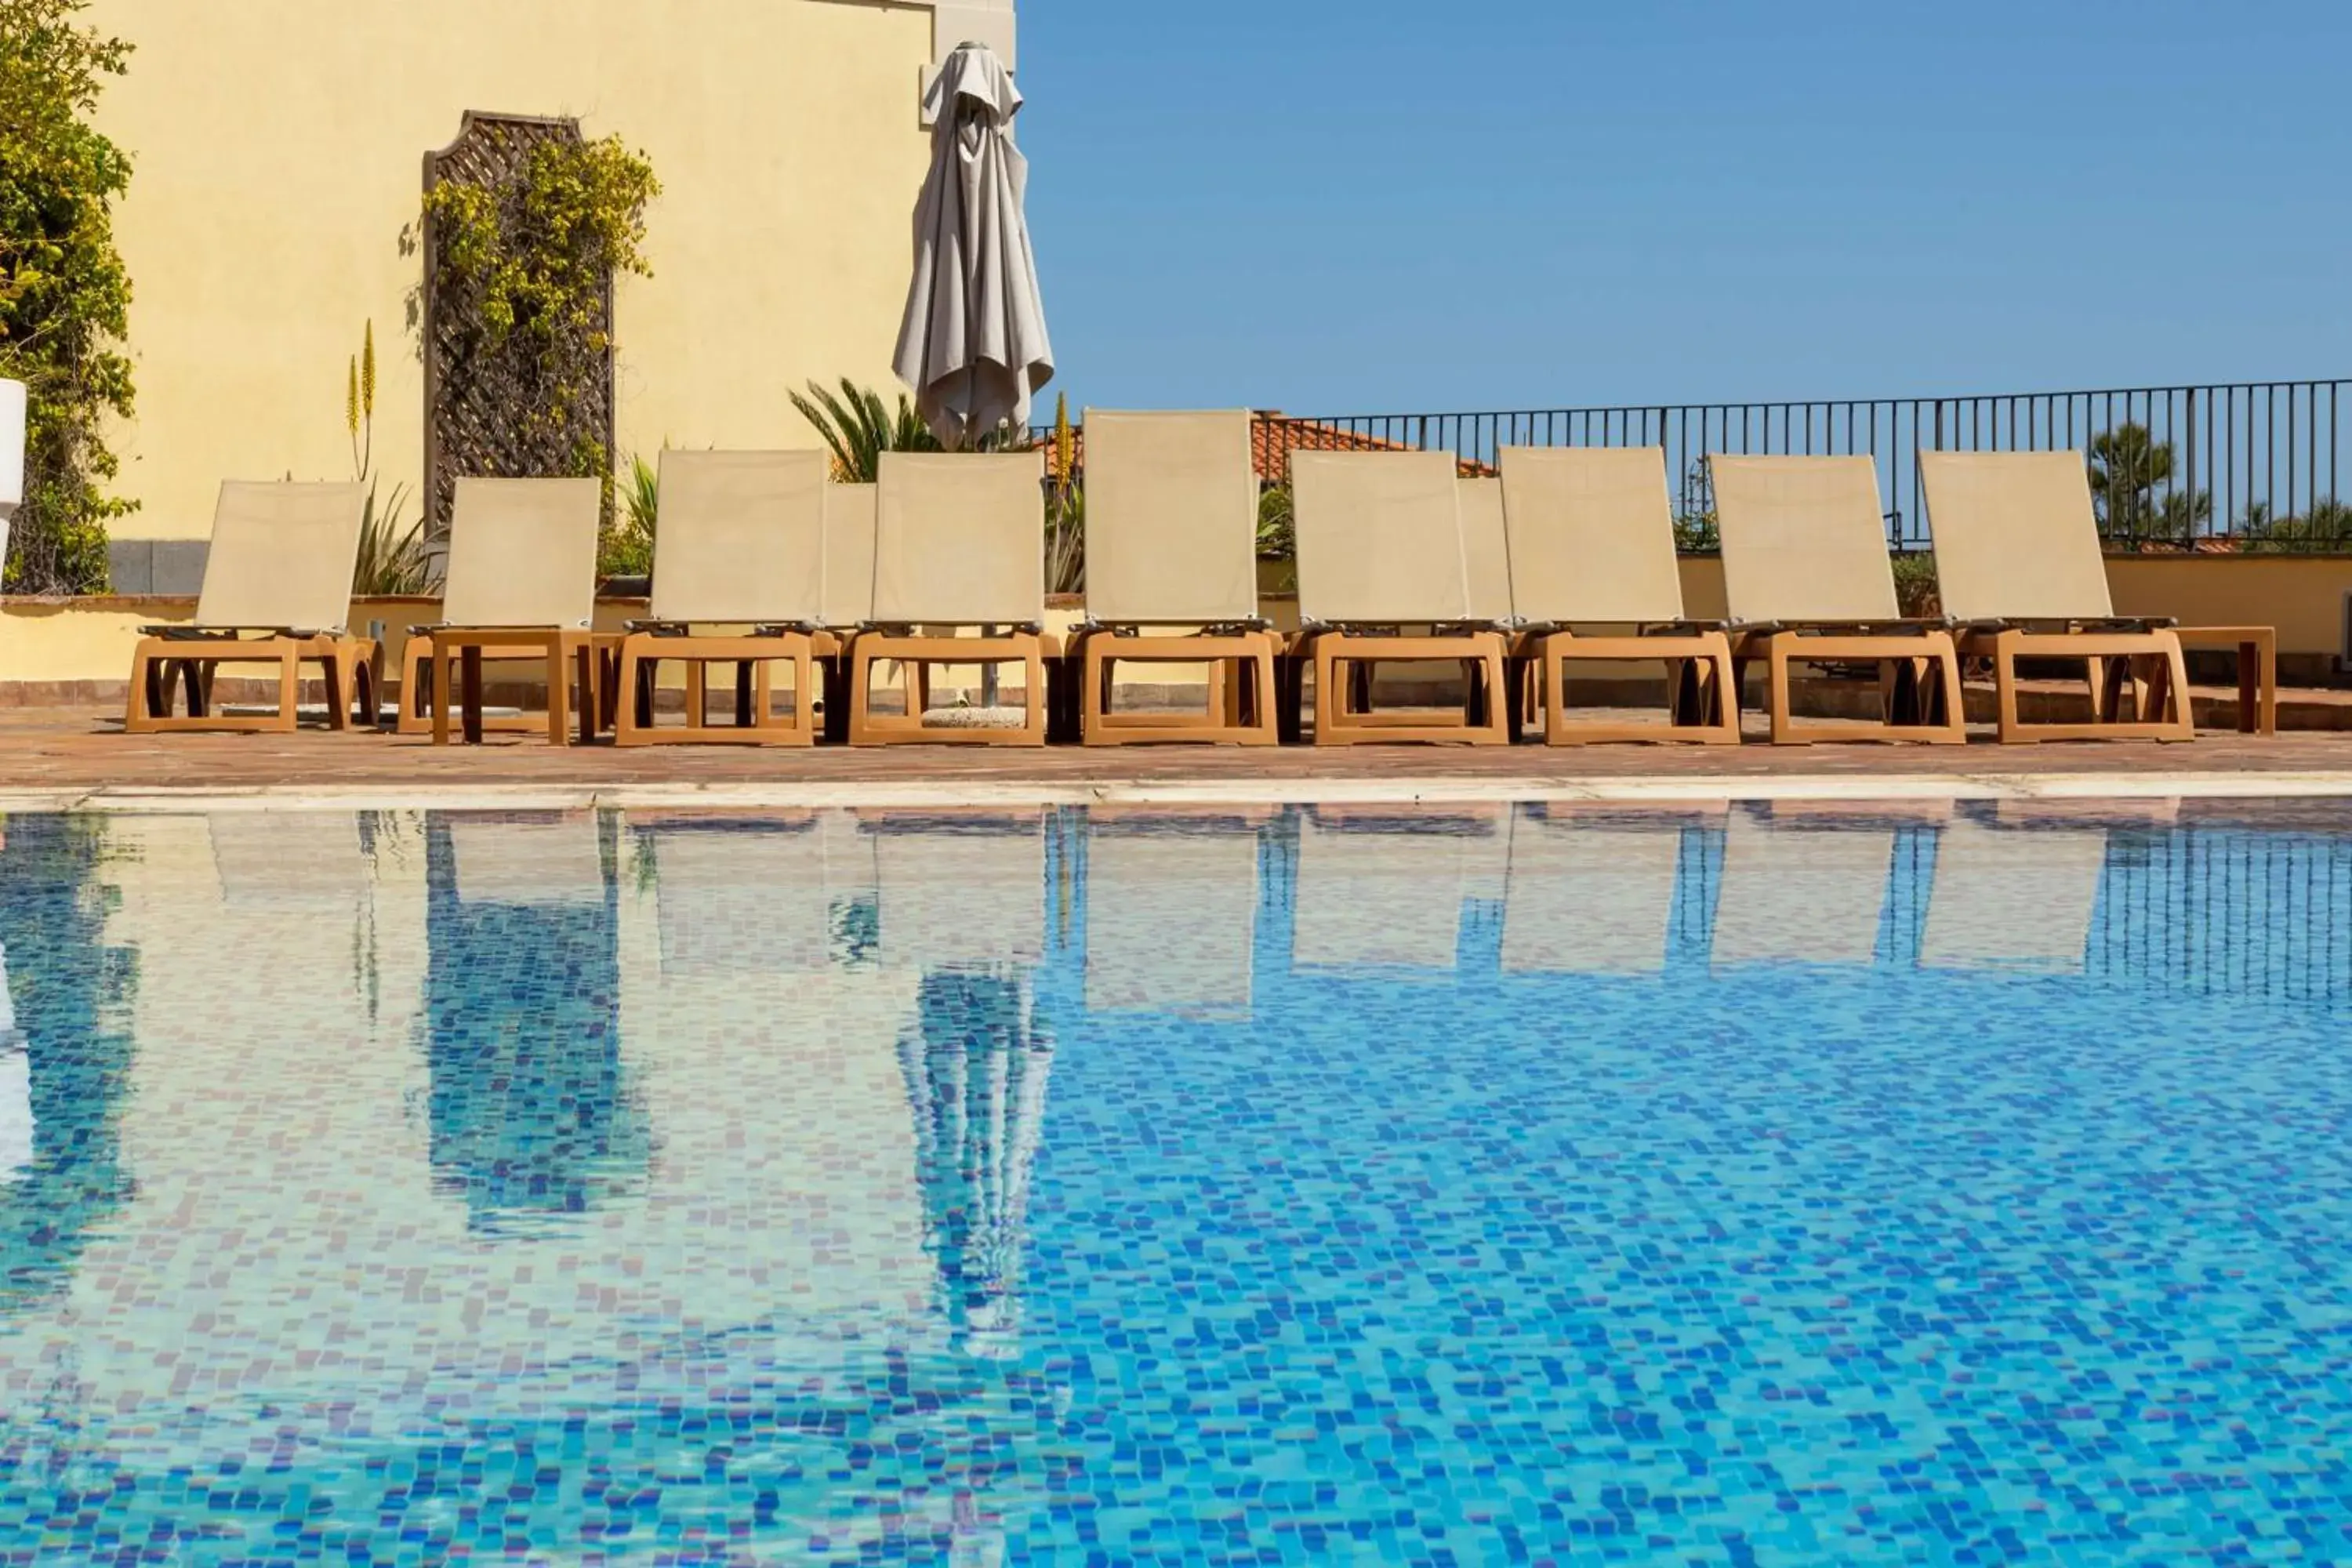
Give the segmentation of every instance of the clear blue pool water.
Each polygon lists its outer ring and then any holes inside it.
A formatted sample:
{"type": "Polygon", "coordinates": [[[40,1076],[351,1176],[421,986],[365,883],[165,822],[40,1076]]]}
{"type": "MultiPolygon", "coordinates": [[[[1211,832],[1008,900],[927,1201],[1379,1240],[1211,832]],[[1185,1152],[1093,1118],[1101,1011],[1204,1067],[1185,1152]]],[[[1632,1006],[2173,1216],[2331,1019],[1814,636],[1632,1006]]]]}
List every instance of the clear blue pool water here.
{"type": "Polygon", "coordinates": [[[1233,815],[12,817],[0,861],[0,1563],[2304,1563],[2352,1562],[2352,822],[2216,807],[2029,815],[1966,806],[1890,815],[1781,806],[1641,816],[1555,809],[1233,815]]]}

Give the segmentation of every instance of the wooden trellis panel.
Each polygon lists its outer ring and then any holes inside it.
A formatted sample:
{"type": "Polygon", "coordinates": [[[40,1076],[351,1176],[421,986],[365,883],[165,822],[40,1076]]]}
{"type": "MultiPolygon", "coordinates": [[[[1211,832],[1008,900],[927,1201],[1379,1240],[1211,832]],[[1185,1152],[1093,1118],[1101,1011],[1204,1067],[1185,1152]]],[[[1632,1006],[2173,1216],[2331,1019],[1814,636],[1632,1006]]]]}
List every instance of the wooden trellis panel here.
{"type": "MultiPolygon", "coordinates": [[[[483,325],[478,289],[449,275],[438,226],[428,213],[421,237],[424,264],[421,328],[425,385],[428,534],[445,537],[459,477],[560,477],[578,474],[581,439],[596,442],[608,461],[614,449],[613,291],[607,278],[598,321],[551,350],[527,342],[520,332],[493,345],[483,325]],[[553,405],[552,389],[568,384],[572,390],[572,411],[560,428],[533,416],[553,405]]],[[[583,141],[577,120],[468,112],[452,143],[425,156],[424,188],[452,180],[496,190],[509,219],[519,212],[525,172],[534,149],[550,141],[583,141]]]]}

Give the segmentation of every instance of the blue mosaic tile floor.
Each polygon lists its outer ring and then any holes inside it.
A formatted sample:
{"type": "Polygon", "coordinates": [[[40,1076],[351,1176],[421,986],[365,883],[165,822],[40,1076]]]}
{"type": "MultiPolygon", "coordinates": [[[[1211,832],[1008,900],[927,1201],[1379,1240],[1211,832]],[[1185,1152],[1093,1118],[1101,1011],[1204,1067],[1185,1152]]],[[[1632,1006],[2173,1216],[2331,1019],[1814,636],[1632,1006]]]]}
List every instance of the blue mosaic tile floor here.
{"type": "Polygon", "coordinates": [[[1532,808],[1441,815],[1295,809],[1238,816],[13,817],[0,833],[0,1563],[2338,1563],[2352,1547],[2352,826],[2283,832],[2151,814],[1729,810],[1639,816],[1532,808]]]}

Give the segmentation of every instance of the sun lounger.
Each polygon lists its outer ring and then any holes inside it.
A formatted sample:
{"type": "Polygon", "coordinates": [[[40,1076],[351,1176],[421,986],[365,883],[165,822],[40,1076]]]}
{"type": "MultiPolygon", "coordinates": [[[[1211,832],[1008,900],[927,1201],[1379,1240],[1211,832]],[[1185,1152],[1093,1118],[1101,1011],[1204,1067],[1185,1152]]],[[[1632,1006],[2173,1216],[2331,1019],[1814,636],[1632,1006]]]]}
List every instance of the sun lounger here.
{"type": "Polygon", "coordinates": [[[661,454],[660,513],[649,621],[633,626],[620,647],[617,743],[710,742],[810,745],[817,740],[816,632],[824,616],[829,458],[818,451],[727,452],[669,450],[661,454]],[[673,659],[686,666],[686,722],[677,728],[656,725],[654,702],[658,666],[673,659]],[[713,726],[707,716],[707,672],[711,664],[735,665],[733,724],[713,726]],[[772,669],[782,661],[793,667],[793,712],[781,721],[772,713],[772,669]],[[730,635],[712,631],[719,626],[749,628],[730,635]]]}
{"type": "Polygon", "coordinates": [[[1547,741],[1553,745],[1634,741],[1738,744],[1738,697],[1728,637],[1722,626],[1685,618],[1662,448],[1507,448],[1500,457],[1513,609],[1521,626],[1519,653],[1536,662],[1545,700],[1547,741]],[[1572,720],[1569,669],[1577,661],[1664,661],[1670,705],[1666,723],[1603,723],[1572,720]],[[1631,632],[1587,635],[1594,628],[1621,626],[1631,632]]]}
{"type": "Polygon", "coordinates": [[[376,706],[373,640],[349,635],[347,626],[366,497],[360,485],[229,482],[221,489],[194,624],[147,626],[133,656],[125,724],[128,733],[181,731],[294,731],[298,723],[301,666],[315,662],[323,670],[328,723],[336,730],[347,728],[355,697],[364,723],[373,724],[376,706]],[[268,715],[229,717],[215,712],[211,699],[215,672],[223,664],[276,664],[279,674],[277,709],[268,715]],[[185,711],[174,713],[174,681],[185,689],[185,711]]]}
{"type": "Polygon", "coordinates": [[[1505,634],[1491,623],[1480,624],[1471,609],[1455,459],[1450,453],[1354,453],[1297,452],[1291,457],[1302,625],[1293,652],[1315,665],[1316,743],[1332,745],[1388,742],[1447,742],[1501,746],[1510,741],[1505,634]],[[1465,685],[1461,721],[1447,723],[1410,712],[1378,712],[1371,708],[1371,672],[1382,661],[1444,661],[1458,664],[1465,685]]]}
{"type": "Polygon", "coordinates": [[[1128,413],[1088,410],[1086,416],[1087,625],[1079,636],[1083,739],[1092,746],[1162,741],[1277,744],[1276,663],[1280,641],[1258,615],[1255,548],[1258,492],[1249,412],[1128,413]],[[1121,664],[1207,664],[1211,669],[1209,710],[1201,715],[1120,714],[1111,708],[1116,668],[1121,664]]]}
{"type": "Polygon", "coordinates": [[[1685,824],[1681,820],[1625,817],[1599,822],[1538,816],[1523,809],[1512,826],[1500,964],[1504,972],[1652,975],[1664,970],[1675,909],[1685,824]]]}
{"type": "Polygon", "coordinates": [[[1195,1017],[1246,1019],[1250,1015],[1258,893],[1258,834],[1247,826],[1197,826],[1171,823],[1096,822],[1087,837],[1085,1002],[1089,1012],[1150,1012],[1195,1017]]]}
{"type": "Polygon", "coordinates": [[[1712,961],[1717,967],[1759,963],[1869,965],[1876,954],[1896,842],[1895,829],[1844,825],[1809,827],[1766,822],[1747,812],[1735,810],[1727,825],[1712,943],[1712,961]]]}
{"type": "Polygon", "coordinates": [[[1764,660],[1772,739],[1778,745],[1853,740],[1959,744],[1967,742],[1957,650],[1944,621],[1903,618],[1897,602],[1874,461],[1870,457],[1717,456],[1708,458],[1718,520],[1736,660],[1764,660]],[[1864,663],[1879,667],[1885,710],[1878,722],[1799,722],[1791,714],[1791,665],[1805,663],[1864,663]]]}
{"type": "Polygon", "coordinates": [[[2086,459],[2081,452],[1969,453],[1921,452],[1919,461],[1945,612],[1961,626],[1962,651],[1992,659],[1996,679],[2001,742],[2083,739],[2191,740],[2194,727],[2180,637],[2166,623],[2115,617],[2088,482],[2086,459]],[[2095,721],[2087,724],[2028,724],[2019,718],[2017,663],[2028,658],[2083,658],[2087,666],[2095,721]],[[2122,717],[2128,698],[2133,717],[2122,717]]]}
{"type": "Polygon", "coordinates": [[[2074,974],[2084,970],[2090,930],[2105,875],[2109,834],[2105,827],[2000,827],[1962,819],[1952,822],[1937,838],[1934,880],[1922,942],[1920,963],[1927,968],[2074,974]]]}
{"type": "Polygon", "coordinates": [[[1450,975],[1456,968],[1468,862],[1474,858],[1459,820],[1385,813],[1338,816],[1316,812],[1301,823],[1293,909],[1292,959],[1296,969],[1384,970],[1431,976],[1450,975]]]}
{"type": "Polygon", "coordinates": [[[401,731],[413,733],[430,729],[436,744],[449,742],[453,712],[461,713],[464,740],[478,742],[486,728],[543,730],[551,744],[569,742],[572,704],[566,666],[576,666],[580,740],[592,741],[600,725],[597,643],[593,629],[603,488],[595,479],[460,479],[457,481],[441,623],[414,628],[404,656],[401,731]],[[544,719],[486,726],[482,711],[481,668],[484,659],[527,659],[544,664],[548,709],[544,719]]]}
{"type": "Polygon", "coordinates": [[[849,739],[854,745],[920,742],[1043,746],[1047,739],[1046,659],[1058,657],[1059,646],[1044,635],[1043,454],[883,454],[877,488],[873,600],[869,625],[849,645],[849,739]],[[1017,726],[954,723],[932,718],[929,706],[930,666],[1021,663],[1025,679],[1022,723],[1017,726]],[[907,711],[896,717],[873,713],[873,666],[887,660],[907,666],[907,711]],[[977,636],[940,635],[970,626],[977,636]]]}
{"type": "Polygon", "coordinates": [[[1042,818],[1027,814],[1012,816],[919,816],[884,819],[873,825],[879,921],[879,959],[886,968],[993,973],[1034,965],[1043,959],[1045,845],[1042,818]]]}

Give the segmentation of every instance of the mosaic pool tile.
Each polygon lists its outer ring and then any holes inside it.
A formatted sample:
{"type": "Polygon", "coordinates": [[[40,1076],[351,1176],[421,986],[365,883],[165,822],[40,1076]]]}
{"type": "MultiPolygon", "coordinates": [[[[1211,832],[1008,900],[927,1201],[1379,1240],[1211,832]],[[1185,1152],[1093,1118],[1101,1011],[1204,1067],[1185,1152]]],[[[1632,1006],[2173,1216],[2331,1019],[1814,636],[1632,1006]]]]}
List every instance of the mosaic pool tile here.
{"type": "Polygon", "coordinates": [[[2057,813],[1916,808],[1112,813],[11,817],[0,851],[0,1564],[868,1563],[2352,1563],[2352,830],[2276,832],[2087,808],[2057,813]]]}

